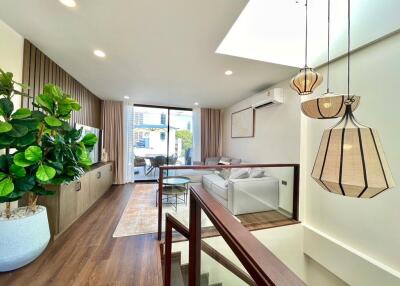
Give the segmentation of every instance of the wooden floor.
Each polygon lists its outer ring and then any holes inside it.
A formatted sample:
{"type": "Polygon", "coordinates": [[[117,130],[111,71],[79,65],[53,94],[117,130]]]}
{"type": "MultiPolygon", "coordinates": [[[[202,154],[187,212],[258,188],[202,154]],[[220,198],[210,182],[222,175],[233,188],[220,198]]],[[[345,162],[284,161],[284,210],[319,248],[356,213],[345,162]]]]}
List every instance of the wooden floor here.
{"type": "Polygon", "coordinates": [[[144,235],[131,237],[113,238],[112,235],[133,189],[131,185],[114,187],[107,193],[57,240],[49,246],[43,254],[34,262],[18,270],[6,273],[0,273],[0,286],[59,285],[127,285],[158,286],[162,285],[162,274],[160,260],[159,244],[154,235],[144,235]]]}
{"type": "MultiPolygon", "coordinates": [[[[64,233],[55,242],[50,244],[44,253],[32,263],[18,270],[6,273],[0,273],[0,286],[61,285],[99,285],[162,286],[162,275],[160,251],[160,245],[154,234],[113,238],[112,235],[128,202],[133,190],[133,184],[113,187],[64,233]]],[[[275,211],[242,215],[237,218],[250,230],[280,226],[294,223],[298,223],[275,211]]],[[[212,229],[204,229],[206,236],[219,235],[217,231],[212,229]]],[[[181,237],[177,235],[174,240],[179,241],[181,237]]]]}

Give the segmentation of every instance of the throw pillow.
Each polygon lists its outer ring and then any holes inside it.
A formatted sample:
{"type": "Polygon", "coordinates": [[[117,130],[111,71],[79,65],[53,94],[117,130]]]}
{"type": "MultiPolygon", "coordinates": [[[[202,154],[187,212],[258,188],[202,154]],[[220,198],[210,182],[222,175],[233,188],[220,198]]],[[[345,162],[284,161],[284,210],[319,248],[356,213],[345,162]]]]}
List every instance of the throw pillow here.
{"type": "Polygon", "coordinates": [[[231,171],[231,173],[229,177],[229,179],[244,179],[249,177],[249,169],[247,168],[238,168],[240,169],[235,169],[231,171]]]}
{"type": "Polygon", "coordinates": [[[219,176],[221,176],[224,180],[228,180],[226,179],[230,178],[231,170],[229,169],[223,169],[219,172],[219,176]]]}
{"type": "Polygon", "coordinates": [[[252,170],[251,168],[250,174],[250,178],[260,178],[264,177],[265,173],[265,170],[260,168],[253,168],[252,170]]]}
{"type": "Polygon", "coordinates": [[[221,157],[221,158],[218,163],[218,165],[230,165],[230,161],[231,161],[229,158],[225,157],[221,157]]]}

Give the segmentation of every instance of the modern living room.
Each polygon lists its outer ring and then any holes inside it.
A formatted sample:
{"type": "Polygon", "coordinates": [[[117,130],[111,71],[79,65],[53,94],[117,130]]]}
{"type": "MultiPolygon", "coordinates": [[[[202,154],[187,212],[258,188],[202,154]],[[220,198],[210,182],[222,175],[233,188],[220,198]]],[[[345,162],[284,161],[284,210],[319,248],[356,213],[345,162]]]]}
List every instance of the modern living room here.
{"type": "Polygon", "coordinates": [[[333,286],[358,285],[400,286],[399,187],[399,137],[392,122],[399,122],[398,107],[400,30],[397,1],[321,0],[242,0],[170,1],[166,2],[130,1],[37,0],[27,1],[2,0],[0,14],[0,285],[134,285],[155,286],[288,285],[333,286]]]}

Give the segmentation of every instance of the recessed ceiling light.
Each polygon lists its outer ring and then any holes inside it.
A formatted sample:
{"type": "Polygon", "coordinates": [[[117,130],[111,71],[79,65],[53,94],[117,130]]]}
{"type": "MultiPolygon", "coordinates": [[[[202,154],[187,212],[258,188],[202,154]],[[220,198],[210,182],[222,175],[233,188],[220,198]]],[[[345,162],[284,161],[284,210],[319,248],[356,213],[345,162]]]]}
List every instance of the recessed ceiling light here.
{"type": "Polygon", "coordinates": [[[127,96],[124,96],[124,99],[129,99],[131,97],[127,96]]]}
{"type": "Polygon", "coordinates": [[[227,70],[224,72],[226,73],[224,74],[229,76],[233,74],[233,71],[229,70],[227,70]]]}
{"type": "Polygon", "coordinates": [[[200,104],[198,102],[194,102],[194,105],[197,106],[200,104]]]}
{"type": "Polygon", "coordinates": [[[105,52],[104,52],[100,50],[94,50],[94,55],[98,56],[96,57],[104,58],[106,56],[105,52]]]}
{"type": "Polygon", "coordinates": [[[71,8],[76,6],[76,4],[75,0],[59,0],[62,4],[66,6],[71,8]]]}

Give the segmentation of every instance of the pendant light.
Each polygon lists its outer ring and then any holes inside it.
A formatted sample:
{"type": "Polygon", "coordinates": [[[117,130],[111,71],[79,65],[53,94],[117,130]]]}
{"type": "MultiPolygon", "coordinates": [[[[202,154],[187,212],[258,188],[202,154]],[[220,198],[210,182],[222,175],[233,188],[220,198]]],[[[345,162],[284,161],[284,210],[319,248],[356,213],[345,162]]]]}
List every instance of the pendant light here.
{"type": "Polygon", "coordinates": [[[306,0],[305,7],[306,11],[305,15],[306,15],[305,19],[306,23],[305,28],[305,64],[304,68],[300,70],[298,74],[294,77],[292,79],[290,83],[291,88],[296,91],[300,95],[307,95],[312,93],[321,83],[323,79],[322,75],[316,72],[311,68],[307,66],[307,60],[308,38],[308,0],[306,0]]]}
{"type": "MultiPolygon", "coordinates": [[[[328,0],[328,20],[327,24],[328,28],[327,55],[327,88],[326,92],[320,97],[305,101],[301,103],[301,109],[303,113],[307,116],[311,118],[318,119],[328,119],[342,117],[344,116],[346,108],[346,104],[348,101],[347,95],[330,92],[329,86],[330,80],[330,0],[328,0]]],[[[353,111],[357,109],[360,101],[360,97],[353,95],[351,98],[352,102],[351,106],[353,111]]]]}
{"type": "Polygon", "coordinates": [[[350,87],[350,0],[348,0],[348,90],[348,100],[346,103],[345,115],[336,125],[331,128],[324,131],[323,135],[311,175],[322,188],[330,192],[346,196],[361,198],[371,198],[394,186],[394,182],[387,162],[382,147],[377,131],[358,122],[354,117],[351,105],[352,102],[349,89],[350,87]]]}

